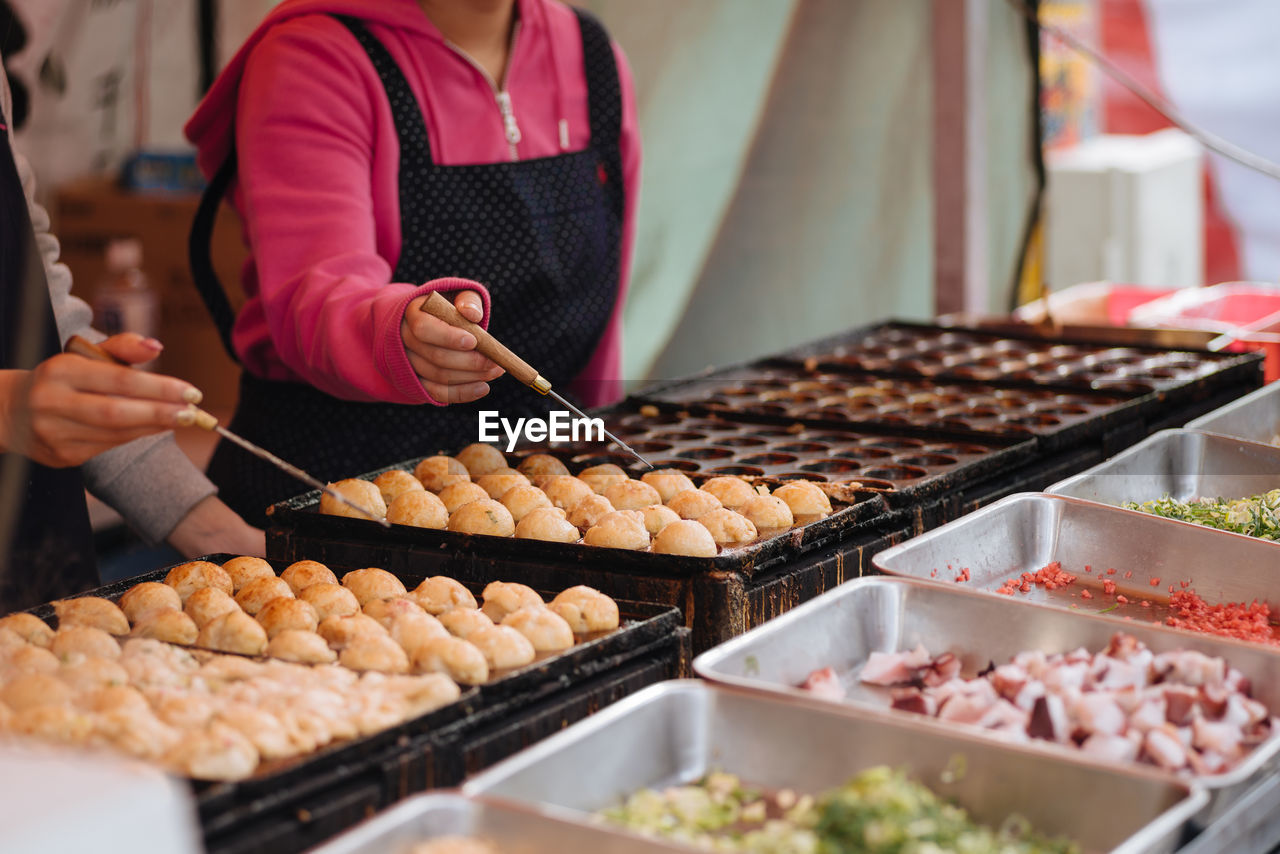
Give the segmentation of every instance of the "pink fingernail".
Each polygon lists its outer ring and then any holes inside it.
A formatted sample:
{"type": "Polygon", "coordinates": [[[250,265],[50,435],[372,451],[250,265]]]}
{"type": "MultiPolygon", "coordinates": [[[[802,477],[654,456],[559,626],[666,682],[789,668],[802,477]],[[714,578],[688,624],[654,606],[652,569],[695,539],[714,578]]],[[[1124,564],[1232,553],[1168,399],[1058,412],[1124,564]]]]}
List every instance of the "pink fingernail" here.
{"type": "Polygon", "coordinates": [[[144,347],[159,352],[163,350],[163,346],[162,342],[154,338],[149,337],[141,339],[141,342],[144,347]]]}

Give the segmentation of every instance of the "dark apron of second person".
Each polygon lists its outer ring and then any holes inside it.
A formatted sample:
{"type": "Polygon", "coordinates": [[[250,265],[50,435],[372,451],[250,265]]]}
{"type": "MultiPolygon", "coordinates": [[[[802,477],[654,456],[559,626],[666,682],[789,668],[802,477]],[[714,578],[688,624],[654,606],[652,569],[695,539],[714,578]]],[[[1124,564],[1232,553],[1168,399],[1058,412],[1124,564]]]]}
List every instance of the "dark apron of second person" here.
{"type": "MultiPolygon", "coordinates": [[[[16,513],[9,542],[0,544],[0,613],[19,610],[95,587],[99,582],[82,478],[79,467],[54,469],[11,454],[0,457],[0,474],[23,478],[11,494],[6,488],[12,484],[0,483],[0,495],[16,495],[18,508],[0,507],[0,514],[16,513]]],[[[0,369],[29,369],[61,350],[43,266],[28,214],[25,197],[4,125],[0,123],[0,369]],[[37,300],[39,347],[28,359],[19,352],[25,299],[37,300]]]]}
{"type": "MultiPolygon", "coordinates": [[[[579,11],[588,91],[591,143],[587,150],[539,159],[478,165],[442,166],[433,163],[424,118],[406,79],[385,47],[356,19],[340,17],[368,54],[387,92],[400,142],[399,189],[402,247],[391,281],[417,283],[452,275],[484,283],[493,298],[489,331],[554,383],[565,385],[584,370],[607,325],[617,297],[624,185],[620,159],[621,97],[614,54],[607,34],[596,20],[579,11]]],[[[327,482],[426,454],[454,451],[478,438],[478,411],[493,410],[508,419],[547,416],[549,401],[506,375],[491,383],[491,393],[475,403],[437,407],[342,401],[304,384],[261,380],[246,372],[242,375],[239,406],[229,428],[327,482]]],[[[265,524],[265,507],[306,490],[290,477],[224,441],[216,449],[208,471],[226,503],[252,523],[265,524]]],[[[197,257],[197,242],[209,243],[203,227],[211,228],[210,194],[214,208],[234,169],[234,155],[211,183],[202,207],[207,215],[193,226],[193,274],[229,350],[232,312],[205,259],[197,257]]]]}

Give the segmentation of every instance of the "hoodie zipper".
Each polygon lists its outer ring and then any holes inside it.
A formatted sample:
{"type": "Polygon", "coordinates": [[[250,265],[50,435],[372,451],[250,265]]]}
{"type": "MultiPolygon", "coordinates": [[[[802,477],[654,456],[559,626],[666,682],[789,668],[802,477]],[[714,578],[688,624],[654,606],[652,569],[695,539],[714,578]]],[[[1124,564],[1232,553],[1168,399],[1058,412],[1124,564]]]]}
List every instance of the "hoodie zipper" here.
{"type": "MultiPolygon", "coordinates": [[[[502,121],[504,136],[508,144],[510,161],[518,160],[517,146],[523,138],[515,116],[510,95],[506,89],[500,89],[488,71],[462,49],[453,43],[446,40],[446,45],[481,74],[491,88],[502,121]]],[[[521,23],[517,21],[513,28],[508,54],[508,67],[514,54],[515,44],[521,23]]]]}

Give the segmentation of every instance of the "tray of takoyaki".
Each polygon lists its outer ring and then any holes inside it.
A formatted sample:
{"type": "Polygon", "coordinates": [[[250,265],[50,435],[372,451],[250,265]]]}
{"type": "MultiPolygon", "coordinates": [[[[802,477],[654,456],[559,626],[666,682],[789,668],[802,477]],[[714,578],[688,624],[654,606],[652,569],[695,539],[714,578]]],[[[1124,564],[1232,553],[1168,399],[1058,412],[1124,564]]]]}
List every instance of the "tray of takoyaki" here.
{"type": "Polygon", "coordinates": [[[685,407],[698,411],[797,421],[815,428],[895,430],[903,434],[943,439],[1013,444],[1034,439],[1041,449],[1049,451],[1098,437],[1113,427],[1137,416],[1142,395],[1105,393],[1086,388],[1014,385],[954,378],[947,383],[933,378],[892,377],[877,373],[810,370],[799,363],[767,359],[755,363],[676,381],[641,392],[640,399],[659,405],[685,407]]]}
{"type": "Polygon", "coordinates": [[[639,838],[603,827],[557,819],[520,804],[487,803],[449,791],[412,797],[313,850],[311,854],[499,854],[519,851],[528,854],[560,854],[564,852],[590,852],[594,854],[641,854],[688,850],[656,840],[639,838]]]}
{"type": "Polygon", "coordinates": [[[701,677],[729,685],[920,715],[1017,743],[1066,749],[1093,761],[1138,763],[1184,776],[1211,790],[1211,807],[1196,821],[1205,825],[1276,768],[1280,740],[1280,657],[1267,649],[1151,625],[1042,609],[1012,600],[909,579],[880,577],[854,580],[698,657],[693,667],[701,677]]]}
{"type": "Polygon", "coordinates": [[[1280,384],[1271,383],[1259,389],[1187,423],[1186,428],[1253,441],[1274,446],[1280,446],[1280,384]]]}
{"type": "Polygon", "coordinates": [[[492,445],[476,443],[461,450],[456,456],[434,455],[334,483],[334,488],[385,516],[393,525],[389,531],[316,490],[269,508],[270,540],[283,534],[322,545],[324,541],[366,542],[389,550],[404,547],[528,563],[550,563],[679,575],[731,569],[748,575],[835,540],[883,516],[888,508],[881,494],[858,483],[819,483],[809,479],[789,480],[689,473],[668,466],[633,477],[618,464],[578,458],[566,461],[545,452],[509,458],[492,445]]]}
{"type": "MultiPolygon", "coordinates": [[[[430,577],[411,588],[382,569],[366,568],[338,575],[309,559],[277,569],[262,559],[219,555],[188,562],[0,619],[0,729],[53,740],[122,750],[193,779],[237,784],[233,794],[271,793],[287,781],[306,780],[334,766],[359,767],[382,749],[466,719],[478,722],[512,696],[533,697],[595,675],[591,662],[648,646],[675,633],[681,621],[678,609],[617,601],[586,587],[574,587],[547,598],[523,585],[492,582],[476,593],[449,577],[430,577]]],[[[201,806],[226,800],[227,788],[202,787],[201,806]]]]}
{"type": "Polygon", "coordinates": [[[948,850],[1019,852],[1173,852],[1186,822],[1206,801],[1203,791],[1179,780],[1138,767],[1100,767],[1059,752],[1033,750],[917,719],[731,689],[700,682],[673,682],[646,689],[475,777],[462,788],[466,795],[534,805],[548,814],[719,850],[839,851],[948,850]]]}
{"type": "Polygon", "coordinates": [[[1088,470],[1048,487],[1047,493],[1084,499],[1202,525],[1237,534],[1273,541],[1280,540],[1280,448],[1237,438],[1192,430],[1164,430],[1088,470]]]}
{"type": "Polygon", "coordinates": [[[1213,376],[1239,375],[1242,379],[1257,376],[1263,358],[1258,353],[1228,353],[1141,346],[1122,346],[1084,341],[1047,340],[1029,335],[1025,338],[970,329],[897,322],[890,322],[848,331],[798,347],[780,356],[811,369],[880,373],[941,379],[966,379],[1012,385],[1053,386],[1105,392],[1130,398],[1153,394],[1192,393],[1213,376]]]}

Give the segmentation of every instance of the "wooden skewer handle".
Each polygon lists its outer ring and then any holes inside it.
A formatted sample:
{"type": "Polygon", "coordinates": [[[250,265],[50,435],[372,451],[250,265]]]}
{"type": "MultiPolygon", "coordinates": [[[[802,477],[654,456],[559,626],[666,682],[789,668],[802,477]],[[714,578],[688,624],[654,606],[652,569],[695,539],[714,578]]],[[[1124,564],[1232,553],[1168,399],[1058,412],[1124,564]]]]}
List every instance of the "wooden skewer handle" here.
{"type": "Polygon", "coordinates": [[[504,369],[517,380],[544,394],[550,389],[550,384],[538,374],[538,372],[481,327],[463,317],[449,300],[437,292],[433,292],[423,305],[423,310],[454,327],[467,331],[474,335],[477,341],[476,350],[504,369]]]}
{"type": "Polygon", "coordinates": [[[68,340],[65,348],[66,352],[97,361],[112,363],[126,367],[130,364],[117,358],[106,350],[79,335],[72,335],[68,340]]]}

